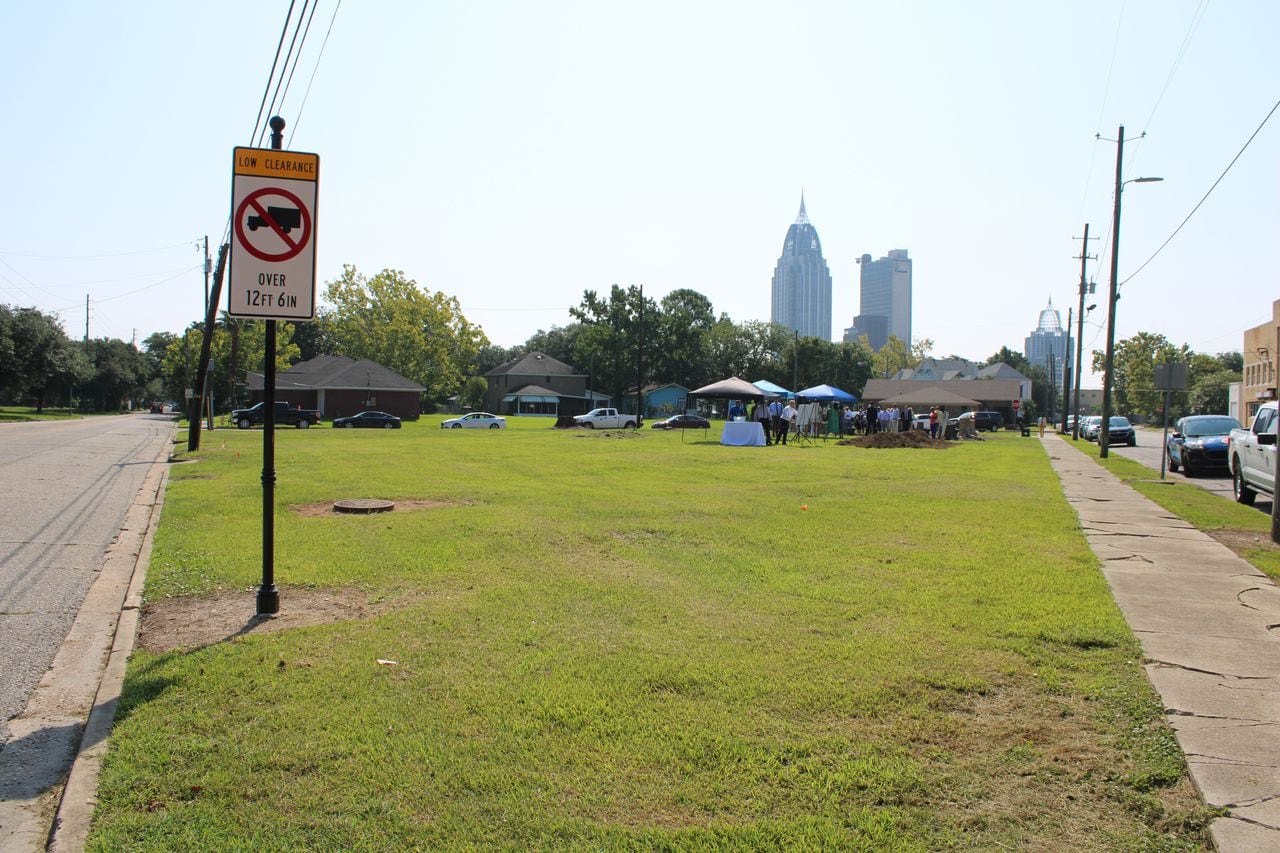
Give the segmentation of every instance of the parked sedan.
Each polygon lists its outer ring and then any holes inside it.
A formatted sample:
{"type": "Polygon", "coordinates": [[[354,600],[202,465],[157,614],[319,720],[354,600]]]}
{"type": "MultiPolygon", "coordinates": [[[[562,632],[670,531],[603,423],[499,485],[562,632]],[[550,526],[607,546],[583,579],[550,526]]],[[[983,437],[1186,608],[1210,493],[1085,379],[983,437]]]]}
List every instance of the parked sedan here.
{"type": "Polygon", "coordinates": [[[710,428],[710,423],[706,418],[695,414],[677,414],[653,423],[651,428],[664,430],[677,429],[700,429],[705,430],[710,428]]]}
{"type": "Polygon", "coordinates": [[[1108,445],[1128,444],[1130,446],[1137,446],[1135,429],[1126,417],[1120,416],[1110,417],[1108,433],[1108,445]]]}
{"type": "Polygon", "coordinates": [[[486,412],[473,412],[457,418],[447,419],[441,423],[441,428],[456,429],[466,428],[485,429],[506,429],[506,419],[486,412]]]}
{"type": "Polygon", "coordinates": [[[382,411],[366,411],[352,416],[335,418],[333,422],[333,428],[373,428],[396,429],[401,428],[401,418],[382,411]]]}
{"type": "Polygon", "coordinates": [[[1100,430],[1102,420],[1100,416],[1086,416],[1081,421],[1080,435],[1090,441],[1096,441],[1100,430]]]}
{"type": "Polygon", "coordinates": [[[1231,430],[1240,428],[1240,424],[1232,417],[1219,415],[1199,415],[1185,417],[1177,421],[1166,442],[1169,471],[1176,472],[1181,468],[1185,476],[1192,477],[1198,472],[1211,468],[1225,469],[1229,466],[1228,441],[1231,430]]]}

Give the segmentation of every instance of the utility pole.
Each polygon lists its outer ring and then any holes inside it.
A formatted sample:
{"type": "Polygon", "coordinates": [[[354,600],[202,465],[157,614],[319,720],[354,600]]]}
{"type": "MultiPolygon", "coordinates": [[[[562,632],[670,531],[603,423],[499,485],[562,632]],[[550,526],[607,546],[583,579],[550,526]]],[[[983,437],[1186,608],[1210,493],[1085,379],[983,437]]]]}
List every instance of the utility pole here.
{"type": "Polygon", "coordinates": [[[1104,381],[1099,442],[1099,458],[1107,458],[1109,454],[1109,425],[1112,412],[1112,399],[1114,364],[1114,348],[1116,305],[1118,298],[1118,252],[1121,215],[1121,202],[1123,186],[1122,173],[1124,138],[1124,126],[1120,125],[1118,130],[1114,193],[1114,203],[1108,301],[1107,338],[1104,367],[1104,381]]]}
{"type": "MultiPolygon", "coordinates": [[[[204,260],[203,264],[204,278],[204,306],[206,317],[209,313],[210,298],[209,287],[210,263],[208,248],[208,238],[206,234],[203,239],[203,246],[204,260]]],[[[211,432],[214,428],[213,418],[214,414],[214,396],[212,387],[211,378],[208,373],[212,368],[206,363],[206,375],[204,381],[204,386],[208,391],[205,408],[206,407],[207,427],[211,432]]],[[[207,330],[206,334],[211,336],[211,330],[207,330]]]]}
{"type": "MultiPolygon", "coordinates": [[[[1094,286],[1087,284],[1086,265],[1088,260],[1096,260],[1096,256],[1088,256],[1089,224],[1085,223],[1082,241],[1082,253],[1078,258],[1081,262],[1081,268],[1079,288],[1079,303],[1076,321],[1077,327],[1075,363],[1075,385],[1073,405],[1069,407],[1075,416],[1072,432],[1073,440],[1079,442],[1080,403],[1080,388],[1082,369],[1082,351],[1083,321],[1085,313],[1084,303],[1086,292],[1092,292],[1094,286]]],[[[1067,328],[1070,329],[1070,321],[1067,328]]]]}
{"type": "MultiPolygon", "coordinates": [[[[1064,353],[1063,366],[1064,377],[1063,390],[1062,430],[1065,435],[1067,431],[1067,418],[1070,410],[1071,386],[1071,354],[1069,350],[1064,353]]],[[[1072,310],[1069,306],[1068,321],[1067,325],[1068,335],[1066,339],[1070,340],[1070,332],[1072,325],[1072,310]]]]}
{"type": "Polygon", "coordinates": [[[89,334],[89,324],[90,308],[89,304],[90,298],[89,294],[86,294],[85,303],[85,322],[84,345],[86,355],[88,354],[89,334]]]}
{"type": "Polygon", "coordinates": [[[796,329],[794,335],[793,358],[793,393],[799,390],[798,375],[798,343],[799,333],[796,329]]]}
{"type": "Polygon", "coordinates": [[[643,285],[639,285],[639,292],[640,299],[638,312],[639,320],[639,328],[637,358],[637,398],[636,425],[638,429],[642,424],[643,414],[643,386],[644,382],[643,363],[644,337],[644,300],[643,285]]]}
{"type": "MultiPolygon", "coordinates": [[[[207,304],[204,335],[202,340],[201,351],[195,374],[193,395],[191,403],[189,420],[188,451],[193,452],[199,449],[200,441],[200,422],[204,408],[204,395],[211,349],[213,332],[216,316],[216,308],[218,303],[230,245],[224,244],[220,247],[217,267],[214,277],[212,300],[207,304]]],[[[189,340],[189,329],[184,335],[184,340],[189,340]]]]}

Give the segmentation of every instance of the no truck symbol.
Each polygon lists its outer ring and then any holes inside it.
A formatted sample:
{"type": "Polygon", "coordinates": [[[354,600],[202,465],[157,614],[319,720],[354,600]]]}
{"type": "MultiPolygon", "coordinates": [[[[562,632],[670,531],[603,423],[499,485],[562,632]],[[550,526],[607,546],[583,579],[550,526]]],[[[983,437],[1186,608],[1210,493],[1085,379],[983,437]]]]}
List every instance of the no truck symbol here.
{"type": "Polygon", "coordinates": [[[255,191],[247,195],[236,210],[234,228],[238,240],[248,253],[263,261],[280,263],[295,257],[307,246],[311,236],[311,216],[303,202],[293,193],[279,188],[267,187],[255,191]],[[252,242],[245,229],[255,234],[252,242]],[[264,228],[262,236],[256,233],[264,228]]]}

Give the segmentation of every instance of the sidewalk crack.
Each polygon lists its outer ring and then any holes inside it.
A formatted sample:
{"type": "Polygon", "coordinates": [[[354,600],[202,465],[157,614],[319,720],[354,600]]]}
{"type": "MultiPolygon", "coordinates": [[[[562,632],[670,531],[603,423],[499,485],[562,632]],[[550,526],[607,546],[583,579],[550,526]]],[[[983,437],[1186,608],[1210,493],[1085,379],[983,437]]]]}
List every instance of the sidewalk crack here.
{"type": "Polygon", "coordinates": [[[1257,680],[1268,680],[1273,676],[1260,676],[1246,675],[1208,670],[1204,669],[1152,658],[1145,658],[1147,664],[1178,669],[1189,672],[1204,674],[1225,678],[1237,679],[1242,681],[1257,680]]]}

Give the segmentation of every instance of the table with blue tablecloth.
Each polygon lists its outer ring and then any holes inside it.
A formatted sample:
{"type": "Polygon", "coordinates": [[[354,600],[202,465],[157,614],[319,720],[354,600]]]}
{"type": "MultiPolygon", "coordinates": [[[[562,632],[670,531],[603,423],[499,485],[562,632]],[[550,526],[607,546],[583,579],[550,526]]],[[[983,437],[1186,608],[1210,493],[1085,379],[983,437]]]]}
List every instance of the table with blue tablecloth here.
{"type": "Polygon", "coordinates": [[[765,434],[761,423],[757,421],[728,421],[724,425],[720,443],[724,445],[741,446],[766,446],[765,434]]]}

